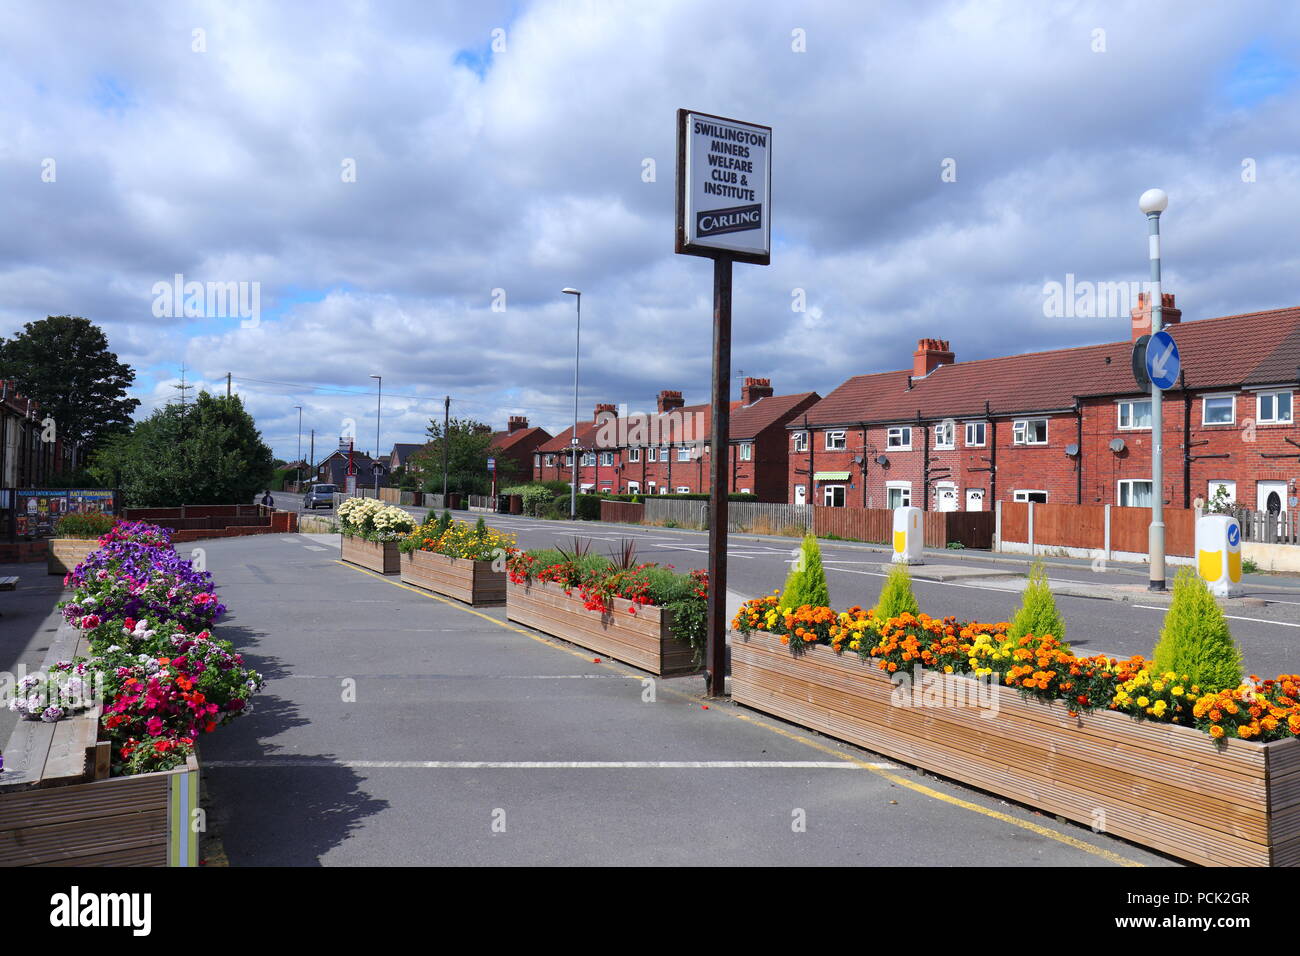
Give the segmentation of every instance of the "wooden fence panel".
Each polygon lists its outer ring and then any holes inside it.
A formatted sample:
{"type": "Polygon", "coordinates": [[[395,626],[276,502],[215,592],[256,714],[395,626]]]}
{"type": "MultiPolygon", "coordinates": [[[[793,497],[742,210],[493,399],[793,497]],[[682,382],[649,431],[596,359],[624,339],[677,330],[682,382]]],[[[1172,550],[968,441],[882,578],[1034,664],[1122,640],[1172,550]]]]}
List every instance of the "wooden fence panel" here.
{"type": "Polygon", "coordinates": [[[638,524],[643,523],[645,504],[612,500],[602,500],[600,504],[601,511],[600,516],[600,521],[638,524]]]}
{"type": "Polygon", "coordinates": [[[944,547],[951,542],[958,542],[969,549],[991,550],[993,546],[993,539],[996,517],[992,511],[967,512],[956,511],[942,513],[946,523],[946,529],[944,533],[944,547]]]}
{"type": "Polygon", "coordinates": [[[706,527],[707,502],[701,500],[675,499],[656,497],[647,497],[644,503],[644,521],[649,524],[666,525],[670,523],[674,526],[683,528],[702,529],[706,527]]]}
{"type": "Polygon", "coordinates": [[[1062,547],[1086,549],[1100,549],[1104,547],[1105,533],[1105,505],[1034,504],[1034,544],[1046,547],[1062,547]]]}
{"type": "Polygon", "coordinates": [[[1028,542],[1028,522],[1029,504],[1022,502],[1001,501],[1001,523],[1000,536],[1002,541],[1011,542],[1028,542]]]}
{"type": "Polygon", "coordinates": [[[814,509],[814,531],[819,536],[825,537],[833,534],[840,538],[873,543],[890,543],[892,530],[892,511],[887,509],[831,508],[822,507],[814,509]]]}
{"type": "Polygon", "coordinates": [[[757,502],[728,502],[728,529],[733,532],[803,537],[812,523],[813,506],[781,503],[757,502]]]}

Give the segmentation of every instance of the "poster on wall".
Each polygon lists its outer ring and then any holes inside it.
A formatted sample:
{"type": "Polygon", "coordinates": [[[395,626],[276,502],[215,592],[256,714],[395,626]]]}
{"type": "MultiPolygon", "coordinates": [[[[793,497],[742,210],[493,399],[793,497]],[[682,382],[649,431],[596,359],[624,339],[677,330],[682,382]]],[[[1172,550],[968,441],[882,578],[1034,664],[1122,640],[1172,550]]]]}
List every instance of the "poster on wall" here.
{"type": "Polygon", "coordinates": [[[114,492],[104,489],[18,489],[13,491],[15,507],[14,526],[15,534],[20,537],[53,537],[59,519],[70,513],[82,514],[93,513],[114,515],[114,492]]]}

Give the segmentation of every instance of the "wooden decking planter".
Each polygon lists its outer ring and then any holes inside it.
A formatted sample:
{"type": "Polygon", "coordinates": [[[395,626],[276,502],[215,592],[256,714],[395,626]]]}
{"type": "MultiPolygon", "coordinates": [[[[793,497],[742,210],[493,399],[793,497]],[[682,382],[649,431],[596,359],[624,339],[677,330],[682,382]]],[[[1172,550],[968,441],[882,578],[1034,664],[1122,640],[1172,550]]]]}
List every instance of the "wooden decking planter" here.
{"type": "MultiPolygon", "coordinates": [[[[1024,699],[1016,690],[997,685],[981,688],[982,698],[967,694],[966,701],[982,700],[987,706],[901,706],[892,702],[896,686],[880,669],[848,652],[841,656],[819,644],[798,659],[774,636],[764,632],[732,633],[732,700],[902,761],[1190,861],[1209,865],[1300,866],[1300,739],[1263,743],[1233,739],[1221,745],[1194,728],[1135,721],[1127,715],[1102,711],[1071,717],[1061,704],[1024,699]]],[[[947,678],[971,685],[971,678],[947,678]]]]}
{"type": "Polygon", "coordinates": [[[401,581],[477,606],[498,606],[506,603],[506,574],[504,570],[493,571],[491,561],[460,559],[429,551],[417,550],[400,556],[401,581]]]}
{"type": "Polygon", "coordinates": [[[341,559],[382,574],[400,574],[400,555],[396,541],[374,542],[355,536],[341,535],[341,559]]]}
{"type": "Polygon", "coordinates": [[[507,618],[658,675],[692,673],[698,670],[691,647],[673,637],[670,629],[672,613],[666,609],[652,606],[638,606],[635,615],[628,612],[632,602],[615,598],[615,611],[608,614],[587,610],[578,594],[567,595],[559,585],[549,582],[514,583],[507,581],[507,618]]]}
{"type": "Polygon", "coordinates": [[[47,570],[50,575],[64,575],[71,571],[91,553],[99,548],[98,538],[52,538],[49,542],[47,570]]]}

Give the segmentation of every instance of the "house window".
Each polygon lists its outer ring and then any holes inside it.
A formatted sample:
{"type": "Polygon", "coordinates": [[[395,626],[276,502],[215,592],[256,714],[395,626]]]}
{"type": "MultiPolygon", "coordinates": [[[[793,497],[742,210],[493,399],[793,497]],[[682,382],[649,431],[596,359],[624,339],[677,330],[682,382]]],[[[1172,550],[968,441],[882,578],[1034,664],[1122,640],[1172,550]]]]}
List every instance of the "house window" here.
{"type": "Polygon", "coordinates": [[[1257,393],[1257,414],[1256,419],[1258,424],[1271,424],[1290,423],[1292,419],[1292,393],[1288,391],[1277,391],[1275,392],[1263,392],[1257,393]]]}
{"type": "Polygon", "coordinates": [[[581,458],[581,467],[594,467],[596,464],[596,457],[595,453],[589,452],[583,452],[581,458]]]}
{"type": "Polygon", "coordinates": [[[614,463],[614,453],[611,451],[605,451],[600,453],[600,464],[603,466],[612,466],[614,463]]]}
{"type": "Polygon", "coordinates": [[[658,488],[658,494],[663,495],[668,494],[668,486],[665,485],[658,488]]]}
{"type": "Polygon", "coordinates": [[[741,461],[750,461],[752,458],[752,443],[742,443],[739,447],[739,457],[741,461]]]}
{"type": "Polygon", "coordinates": [[[945,421],[934,427],[934,448],[937,450],[947,450],[955,448],[955,423],[951,421],[945,421]]]}
{"type": "Polygon", "coordinates": [[[1048,497],[1048,492],[1041,490],[1015,490],[1013,493],[1013,500],[1017,502],[1022,502],[1047,503],[1048,497]]]}
{"type": "Polygon", "coordinates": [[[573,465],[574,457],[572,452],[570,452],[565,454],[565,467],[572,467],[573,465]]]}
{"type": "Polygon", "coordinates": [[[829,431],[825,433],[825,450],[844,450],[846,447],[846,431],[829,431]]]}
{"type": "Polygon", "coordinates": [[[970,422],[965,424],[965,445],[968,447],[983,447],[986,443],[986,423],[982,422],[970,422]]]}
{"type": "Polygon", "coordinates": [[[743,494],[749,494],[751,493],[749,488],[737,488],[738,493],[743,494]]]}
{"type": "Polygon", "coordinates": [[[845,486],[841,485],[828,485],[823,487],[823,505],[827,507],[844,507],[845,503],[845,486]]]}
{"type": "Polygon", "coordinates": [[[688,494],[692,492],[689,486],[678,486],[675,491],[679,494],[688,494]]]}
{"type": "Polygon", "coordinates": [[[1117,403],[1118,417],[1118,428],[1122,430],[1147,429],[1152,428],[1152,404],[1150,400],[1141,401],[1125,401],[1117,403]]]}
{"type": "Polygon", "coordinates": [[[1222,504],[1231,504],[1236,502],[1236,482],[1232,480],[1210,480],[1207,485],[1207,505],[1222,504]]]}
{"type": "Polygon", "coordinates": [[[640,486],[638,482],[633,481],[627,483],[628,494],[637,494],[640,490],[640,486]]]}
{"type": "Polygon", "coordinates": [[[641,459],[641,448],[631,448],[627,450],[629,463],[639,463],[641,459]]]}
{"type": "Polygon", "coordinates": [[[660,461],[669,463],[671,455],[671,450],[669,446],[660,447],[660,461]]]}
{"type": "Polygon", "coordinates": [[[910,450],[911,446],[911,427],[894,427],[888,429],[887,436],[886,447],[890,449],[899,450],[910,450]]]}
{"type": "Polygon", "coordinates": [[[534,468],[540,467],[541,461],[541,454],[534,454],[534,468]]]}
{"type": "Polygon", "coordinates": [[[1027,445],[1046,444],[1048,423],[1046,418],[1015,421],[1013,425],[1013,443],[1019,445],[1027,445]]]}
{"type": "Polygon", "coordinates": [[[794,441],[794,448],[795,452],[806,452],[807,448],[808,436],[807,432],[795,432],[793,437],[794,441]]]}
{"type": "Polygon", "coordinates": [[[889,482],[886,486],[886,506],[890,509],[911,506],[911,486],[909,482],[889,482]]]}
{"type": "Polygon", "coordinates": [[[1148,480],[1127,479],[1118,481],[1117,503],[1121,507],[1150,507],[1152,503],[1152,482],[1148,480]]]}
{"type": "Polygon", "coordinates": [[[1230,394],[1225,396],[1207,396],[1202,400],[1203,418],[1203,425],[1235,424],[1235,396],[1230,394]]]}
{"type": "Polygon", "coordinates": [[[547,454],[545,457],[545,466],[554,466],[555,462],[555,454],[547,454]]]}
{"type": "Polygon", "coordinates": [[[688,446],[680,446],[677,450],[677,462],[688,462],[692,460],[692,449],[688,446]]]}

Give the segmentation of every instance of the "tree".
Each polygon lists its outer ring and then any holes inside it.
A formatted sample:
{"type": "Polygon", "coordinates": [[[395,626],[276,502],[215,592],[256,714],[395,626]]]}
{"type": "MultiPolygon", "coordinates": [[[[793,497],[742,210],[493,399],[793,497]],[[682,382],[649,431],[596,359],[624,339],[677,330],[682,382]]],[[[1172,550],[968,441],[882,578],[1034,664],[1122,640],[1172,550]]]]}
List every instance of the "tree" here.
{"type": "MultiPolygon", "coordinates": [[[[491,456],[492,429],[489,425],[469,419],[452,418],[449,423],[448,462],[448,492],[464,494],[486,494],[490,492],[491,479],[487,469],[487,459],[491,456]]],[[[408,467],[424,475],[423,488],[426,492],[441,493],[443,489],[443,421],[432,418],[426,432],[429,439],[425,446],[412,454],[408,460],[408,467]]]]}
{"type": "Polygon", "coordinates": [[[1209,693],[1236,688],[1242,679],[1242,660],[1240,651],[1232,638],[1224,615],[1205,583],[1192,568],[1183,567],[1175,578],[1172,597],[1159,640],[1153,652],[1152,669],[1154,675],[1172,672],[1209,693]]]}
{"type": "Polygon", "coordinates": [[[184,504],[222,504],[251,502],[256,494],[271,483],[274,459],[238,395],[227,397],[201,392],[195,402],[185,405],[170,403],[137,424],[129,435],[109,443],[96,455],[92,470],[120,487],[127,502],[133,506],[169,507],[184,504]]]}
{"type": "Polygon", "coordinates": [[[914,615],[919,614],[919,606],[912,591],[910,573],[905,564],[894,564],[890,569],[877,604],[871,611],[873,619],[883,622],[907,613],[914,615]]]}
{"type": "Polygon", "coordinates": [[[1065,640],[1066,626],[1055,604],[1045,569],[1041,562],[1035,562],[1031,567],[1021,605],[1010,623],[1008,637],[1015,640],[1028,634],[1037,637],[1051,636],[1063,644],[1065,640]]]}
{"type": "Polygon", "coordinates": [[[109,350],[106,334],[86,318],[64,315],[27,323],[21,332],[9,340],[0,339],[0,378],[13,380],[19,392],[40,404],[42,414],[53,418],[58,438],[72,445],[74,470],[84,456],[111,436],[128,430],[139,400],[127,397],[127,389],[134,383],[135,371],[109,350]]]}
{"type": "Polygon", "coordinates": [[[803,606],[824,607],[829,606],[829,593],[818,542],[814,535],[808,533],[803,540],[799,556],[788,575],[780,601],[781,608],[796,609],[803,606]]]}

